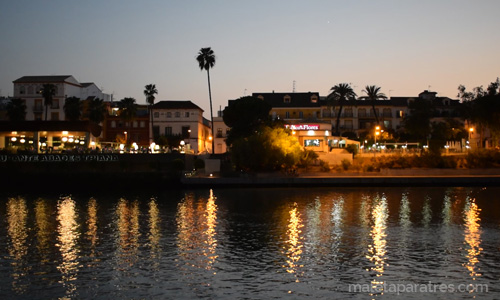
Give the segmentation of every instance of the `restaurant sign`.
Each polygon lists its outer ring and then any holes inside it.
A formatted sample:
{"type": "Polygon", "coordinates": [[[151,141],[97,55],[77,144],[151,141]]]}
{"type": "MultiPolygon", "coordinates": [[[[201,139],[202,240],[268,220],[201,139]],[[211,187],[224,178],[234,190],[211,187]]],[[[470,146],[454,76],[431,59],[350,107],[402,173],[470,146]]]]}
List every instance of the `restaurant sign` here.
{"type": "Polygon", "coordinates": [[[293,130],[319,130],[319,124],[293,124],[291,125],[285,125],[285,127],[290,129],[293,130]]]}

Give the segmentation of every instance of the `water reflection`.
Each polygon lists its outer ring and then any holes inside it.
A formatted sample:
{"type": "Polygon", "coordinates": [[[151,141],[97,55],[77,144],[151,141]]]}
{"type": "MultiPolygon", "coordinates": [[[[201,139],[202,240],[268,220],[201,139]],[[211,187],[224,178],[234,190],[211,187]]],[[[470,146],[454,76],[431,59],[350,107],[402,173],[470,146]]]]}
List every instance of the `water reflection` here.
{"type": "Polygon", "coordinates": [[[90,244],[90,251],[89,256],[91,257],[95,257],[95,251],[98,238],[97,233],[97,201],[93,198],[91,198],[88,203],[87,212],[88,216],[87,223],[88,230],[87,231],[87,239],[89,240],[90,244]]]}
{"type": "Polygon", "coordinates": [[[432,212],[430,206],[430,202],[431,198],[430,197],[426,195],[424,200],[424,204],[422,210],[422,223],[424,227],[428,227],[430,224],[432,217],[432,212]]]}
{"type": "Polygon", "coordinates": [[[10,255],[12,270],[12,289],[17,293],[21,293],[25,291],[28,285],[24,280],[24,278],[29,270],[26,260],[28,251],[28,247],[27,236],[28,238],[27,223],[28,211],[25,199],[20,197],[18,198],[9,198],[7,204],[7,218],[8,234],[10,239],[10,243],[8,247],[9,257],[10,255]]]}
{"type": "Polygon", "coordinates": [[[66,288],[66,296],[71,297],[75,296],[76,289],[75,280],[77,279],[78,271],[80,266],[78,261],[80,252],[77,246],[79,235],[78,229],[79,225],[77,221],[77,214],[75,201],[70,197],[66,197],[59,200],[57,208],[57,219],[59,223],[58,230],[58,247],[62,257],[62,261],[57,267],[62,276],[60,283],[66,288]]]}
{"type": "Polygon", "coordinates": [[[218,257],[217,251],[217,210],[217,206],[215,202],[216,198],[210,189],[210,197],[205,201],[200,201],[196,202],[192,194],[186,194],[184,199],[179,203],[176,217],[177,225],[177,243],[179,254],[188,266],[211,270],[218,257]]]}
{"type": "Polygon", "coordinates": [[[339,264],[339,255],[341,247],[341,243],[343,234],[343,226],[342,228],[343,223],[344,209],[344,200],[341,196],[334,200],[333,207],[331,214],[331,222],[333,226],[332,231],[332,238],[333,242],[332,247],[334,262],[339,264]]]}
{"type": "MultiPolygon", "coordinates": [[[[286,271],[293,274],[297,273],[298,268],[304,267],[299,264],[301,257],[303,245],[301,234],[303,225],[300,213],[298,210],[297,203],[294,203],[289,212],[286,247],[286,252],[287,260],[286,271]]],[[[296,279],[297,283],[299,280],[297,277],[296,279]]]]}
{"type": "Polygon", "coordinates": [[[138,253],[140,233],[139,226],[139,201],[129,201],[121,197],[117,205],[116,210],[117,220],[118,238],[117,242],[118,246],[118,268],[123,271],[134,266],[138,259],[138,253]]]}
{"type": "Polygon", "coordinates": [[[466,254],[467,261],[464,265],[468,271],[470,276],[473,281],[478,277],[482,275],[476,270],[480,269],[476,266],[479,261],[478,257],[483,249],[480,247],[481,241],[481,235],[480,220],[481,220],[479,216],[481,209],[479,209],[476,203],[474,198],[467,197],[466,202],[463,213],[464,219],[465,225],[464,223],[465,228],[464,237],[467,248],[466,249],[467,253],[466,254]]]}
{"type": "Polygon", "coordinates": [[[36,223],[37,247],[38,252],[41,258],[41,262],[44,264],[49,262],[49,254],[51,243],[51,234],[53,231],[51,224],[51,209],[48,205],[46,200],[41,198],[36,201],[35,206],[35,219],[36,223]]]}
{"type": "MultiPolygon", "coordinates": [[[[384,292],[384,281],[382,278],[386,265],[386,247],[387,243],[386,239],[387,233],[386,235],[388,212],[387,200],[384,194],[380,197],[376,196],[374,200],[371,218],[373,223],[370,234],[372,240],[372,244],[368,248],[369,255],[366,257],[374,264],[370,269],[375,276],[371,282],[372,292],[376,292],[382,296],[384,292]]],[[[370,296],[373,296],[377,294],[372,293],[371,292],[370,296]]]]}
{"type": "Polygon", "coordinates": [[[161,237],[160,222],[160,212],[157,204],[156,199],[152,198],[149,203],[149,236],[148,236],[150,248],[150,255],[151,259],[156,262],[153,265],[154,269],[157,270],[159,265],[158,259],[160,256],[161,250],[160,241],[161,237]]]}

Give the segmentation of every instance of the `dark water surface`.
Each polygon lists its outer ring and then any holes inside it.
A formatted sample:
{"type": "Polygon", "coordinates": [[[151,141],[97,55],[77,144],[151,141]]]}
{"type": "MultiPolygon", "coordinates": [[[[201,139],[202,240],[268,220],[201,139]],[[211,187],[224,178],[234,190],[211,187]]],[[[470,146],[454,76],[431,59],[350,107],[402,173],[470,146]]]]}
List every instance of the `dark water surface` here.
{"type": "Polygon", "coordinates": [[[52,195],[38,194],[0,195],[0,294],[3,299],[308,299],[470,299],[500,299],[500,188],[421,188],[338,188],[175,190],[158,193],[113,191],[95,194],[52,195]]]}

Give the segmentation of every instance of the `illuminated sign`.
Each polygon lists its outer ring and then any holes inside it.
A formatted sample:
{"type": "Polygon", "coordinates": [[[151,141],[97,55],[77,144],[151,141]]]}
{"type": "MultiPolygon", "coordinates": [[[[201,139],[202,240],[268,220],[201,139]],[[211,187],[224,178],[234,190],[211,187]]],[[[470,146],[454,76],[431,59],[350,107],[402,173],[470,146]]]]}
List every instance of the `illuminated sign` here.
{"type": "Polygon", "coordinates": [[[319,124],[293,124],[291,125],[285,125],[285,127],[290,129],[293,130],[319,130],[319,124]]]}

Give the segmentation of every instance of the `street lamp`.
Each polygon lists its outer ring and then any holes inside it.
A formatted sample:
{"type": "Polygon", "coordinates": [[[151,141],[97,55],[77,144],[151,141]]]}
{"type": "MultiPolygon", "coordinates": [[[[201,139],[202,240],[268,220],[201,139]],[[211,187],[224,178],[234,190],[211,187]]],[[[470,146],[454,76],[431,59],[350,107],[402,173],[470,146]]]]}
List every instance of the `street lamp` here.
{"type": "Polygon", "coordinates": [[[471,140],[471,136],[474,130],[473,126],[472,128],[471,126],[469,129],[469,142],[471,140]]]}
{"type": "Polygon", "coordinates": [[[376,126],[375,128],[374,141],[375,141],[374,145],[375,149],[374,152],[374,156],[376,155],[377,147],[377,136],[380,135],[380,126],[376,126]]]}

